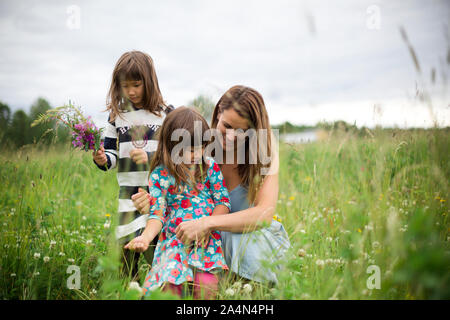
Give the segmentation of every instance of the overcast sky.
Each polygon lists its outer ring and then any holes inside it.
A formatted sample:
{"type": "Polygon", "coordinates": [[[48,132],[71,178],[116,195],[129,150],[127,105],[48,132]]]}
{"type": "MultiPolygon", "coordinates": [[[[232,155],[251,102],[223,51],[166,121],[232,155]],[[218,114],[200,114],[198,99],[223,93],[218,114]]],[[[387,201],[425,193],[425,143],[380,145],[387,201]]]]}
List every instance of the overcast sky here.
{"type": "Polygon", "coordinates": [[[0,100],[8,104],[12,110],[23,109],[28,111],[32,103],[41,95],[55,107],[72,100],[101,126],[106,122],[105,101],[115,63],[122,53],[131,50],[140,50],[152,55],[164,99],[175,106],[186,105],[199,94],[209,95],[215,103],[228,88],[237,83],[253,87],[263,95],[272,125],[287,121],[297,124],[315,125],[320,120],[332,121],[340,119],[362,126],[429,126],[433,123],[430,109],[415,99],[416,88],[427,90],[432,95],[433,113],[441,126],[450,126],[450,64],[446,63],[450,42],[449,35],[450,1],[369,0],[327,1],[216,1],[110,1],[33,1],[1,0],[0,5],[0,100]],[[400,25],[404,27],[418,57],[421,73],[417,72],[409,51],[399,32],[400,25]],[[436,68],[436,80],[434,84],[430,81],[432,67],[436,68]],[[381,112],[374,112],[374,105],[378,105],[381,112]]]}

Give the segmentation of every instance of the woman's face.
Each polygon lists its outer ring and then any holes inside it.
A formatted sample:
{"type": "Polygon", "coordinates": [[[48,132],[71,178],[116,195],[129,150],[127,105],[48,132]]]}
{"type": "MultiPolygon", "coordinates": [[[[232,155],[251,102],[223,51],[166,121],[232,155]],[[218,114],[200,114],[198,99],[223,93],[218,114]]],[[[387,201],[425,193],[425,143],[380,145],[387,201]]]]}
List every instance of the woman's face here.
{"type": "Polygon", "coordinates": [[[229,150],[238,148],[236,143],[238,133],[234,130],[241,129],[245,132],[249,127],[247,119],[240,116],[232,107],[221,112],[218,116],[217,128],[221,133],[224,140],[220,141],[224,150],[229,150]]]}

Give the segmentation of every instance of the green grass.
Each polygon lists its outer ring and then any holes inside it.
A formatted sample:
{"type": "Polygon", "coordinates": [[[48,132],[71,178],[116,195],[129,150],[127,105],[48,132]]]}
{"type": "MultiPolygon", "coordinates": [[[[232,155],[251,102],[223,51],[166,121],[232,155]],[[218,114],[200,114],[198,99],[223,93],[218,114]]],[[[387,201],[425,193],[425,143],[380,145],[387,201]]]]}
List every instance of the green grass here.
{"type": "MultiPolygon", "coordinates": [[[[325,140],[303,145],[280,145],[280,191],[277,211],[289,235],[292,247],[288,253],[277,286],[273,287],[252,283],[252,292],[246,292],[235,277],[225,275],[220,286],[219,299],[450,299],[450,261],[448,208],[450,172],[449,159],[449,129],[414,131],[390,131],[376,130],[364,138],[348,132],[331,131],[325,140]],[[380,271],[381,289],[369,289],[367,267],[377,265],[380,271]]],[[[128,279],[120,279],[117,248],[113,238],[113,230],[117,223],[116,217],[118,188],[115,171],[106,173],[97,169],[90,154],[68,149],[41,150],[36,146],[27,146],[15,152],[3,152],[0,158],[0,184],[2,188],[0,199],[1,252],[0,299],[138,299],[136,292],[126,290],[128,279]],[[81,286],[80,290],[68,290],[66,283],[70,275],[66,272],[69,265],[80,266],[81,286]]],[[[142,258],[140,262],[141,280],[145,277],[149,267],[142,258]]],[[[167,294],[159,293],[154,298],[174,298],[167,294]]]]}

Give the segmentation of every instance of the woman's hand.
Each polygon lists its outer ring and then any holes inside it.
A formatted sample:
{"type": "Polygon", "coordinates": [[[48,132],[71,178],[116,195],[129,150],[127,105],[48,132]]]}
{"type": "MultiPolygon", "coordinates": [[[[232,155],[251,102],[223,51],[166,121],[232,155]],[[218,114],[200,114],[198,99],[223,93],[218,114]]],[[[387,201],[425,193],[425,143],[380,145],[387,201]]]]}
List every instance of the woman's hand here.
{"type": "Polygon", "coordinates": [[[198,245],[203,244],[208,240],[210,235],[210,231],[205,219],[208,217],[203,217],[203,218],[182,222],[178,226],[175,230],[176,235],[178,239],[182,241],[186,245],[190,245],[194,240],[198,245]]]}
{"type": "Polygon", "coordinates": [[[141,214],[145,214],[149,213],[151,196],[150,195],[150,194],[140,187],[138,190],[139,192],[133,195],[132,196],[131,198],[135,207],[141,214]]]}

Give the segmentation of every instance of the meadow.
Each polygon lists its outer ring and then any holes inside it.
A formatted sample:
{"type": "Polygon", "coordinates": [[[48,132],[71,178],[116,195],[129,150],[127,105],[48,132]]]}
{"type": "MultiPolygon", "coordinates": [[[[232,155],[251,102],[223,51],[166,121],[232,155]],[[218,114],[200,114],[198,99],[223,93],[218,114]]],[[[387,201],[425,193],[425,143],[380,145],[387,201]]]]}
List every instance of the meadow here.
{"type": "MultiPolygon", "coordinates": [[[[330,130],[322,140],[306,144],[280,144],[280,188],[277,212],[289,235],[292,246],[283,262],[278,285],[273,287],[241,280],[228,276],[222,278],[218,299],[450,299],[450,230],[448,205],[450,173],[449,159],[450,133],[447,128],[424,130],[369,130],[363,135],[343,130],[330,130]]],[[[94,165],[90,153],[59,147],[46,148],[38,145],[27,145],[18,150],[3,152],[0,156],[0,226],[0,299],[139,299],[138,291],[127,289],[129,279],[119,278],[118,251],[113,237],[117,219],[117,200],[118,188],[115,171],[105,173],[94,165]],[[80,267],[80,289],[68,289],[67,282],[71,275],[67,268],[72,265],[80,267]]],[[[141,257],[140,270],[142,282],[150,266],[141,257]]],[[[165,293],[156,293],[155,299],[175,298],[165,293]]]]}

